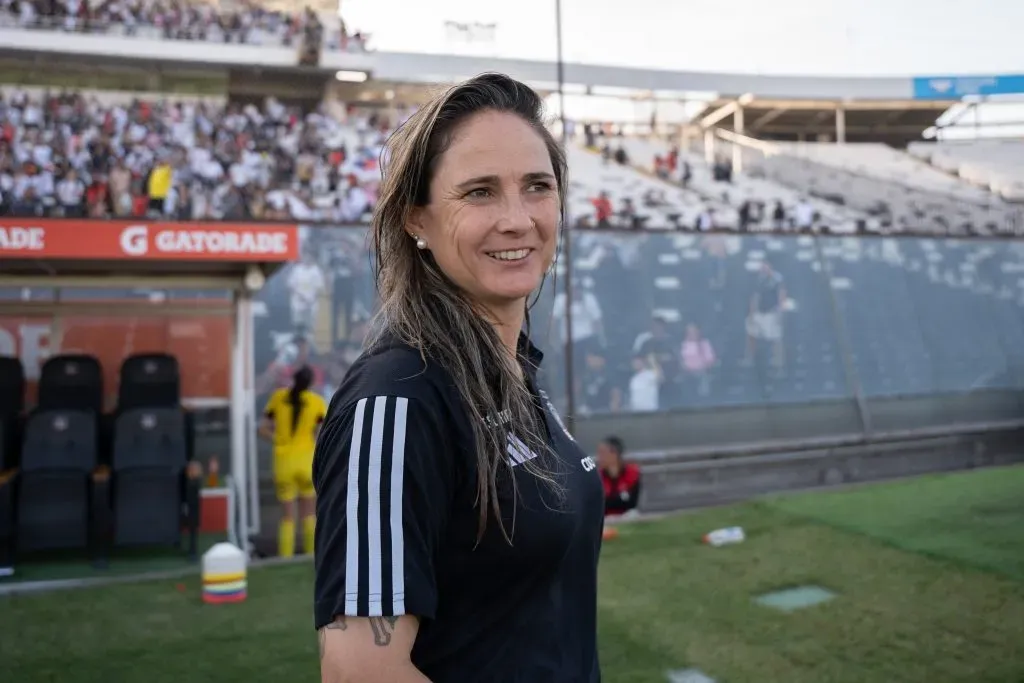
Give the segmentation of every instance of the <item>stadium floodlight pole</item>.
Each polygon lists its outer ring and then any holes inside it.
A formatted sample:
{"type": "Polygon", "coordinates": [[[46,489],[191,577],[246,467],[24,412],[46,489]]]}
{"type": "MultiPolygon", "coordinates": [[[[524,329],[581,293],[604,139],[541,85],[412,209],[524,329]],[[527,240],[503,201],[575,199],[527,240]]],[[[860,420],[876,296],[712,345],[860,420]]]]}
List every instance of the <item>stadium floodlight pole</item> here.
{"type": "MultiPolygon", "coordinates": [[[[575,389],[573,341],[572,330],[573,274],[574,270],[572,256],[571,219],[566,208],[562,230],[562,254],[565,264],[565,350],[564,354],[567,401],[566,407],[568,431],[575,433],[575,389]]],[[[554,0],[556,39],[556,63],[561,143],[564,153],[568,154],[569,140],[565,107],[561,0],[554,0]]]]}

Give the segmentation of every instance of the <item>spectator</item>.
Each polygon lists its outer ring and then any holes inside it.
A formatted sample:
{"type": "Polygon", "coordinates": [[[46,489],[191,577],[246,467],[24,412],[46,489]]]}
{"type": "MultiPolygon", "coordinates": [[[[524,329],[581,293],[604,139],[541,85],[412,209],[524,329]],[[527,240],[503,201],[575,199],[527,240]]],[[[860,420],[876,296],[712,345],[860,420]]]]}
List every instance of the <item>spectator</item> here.
{"type": "Polygon", "coordinates": [[[717,361],[714,350],[707,338],[703,337],[700,330],[696,325],[691,323],[687,325],[685,338],[682,344],[680,354],[682,367],[686,377],[695,380],[697,384],[697,393],[701,396],[706,396],[710,389],[710,370],[716,365],[717,361]]]}
{"type": "Polygon", "coordinates": [[[798,229],[803,230],[810,230],[814,223],[815,217],[814,208],[806,198],[801,198],[795,208],[795,224],[798,229]]]}
{"type": "Polygon", "coordinates": [[[556,294],[552,306],[552,315],[554,322],[560,328],[560,338],[563,345],[570,336],[575,350],[574,370],[579,378],[584,371],[584,361],[588,351],[602,347],[603,329],[603,313],[595,294],[578,283],[574,284],[571,304],[567,300],[566,294],[562,292],[556,294]],[[571,306],[572,325],[571,334],[568,328],[568,316],[570,304],[571,306]]]}
{"type": "Polygon", "coordinates": [[[601,441],[597,447],[598,465],[600,469],[605,499],[605,517],[617,517],[636,510],[639,503],[641,488],[641,471],[635,464],[624,462],[624,444],[617,436],[610,436],[601,441]]]}
{"type": "Polygon", "coordinates": [[[311,332],[315,327],[319,310],[319,302],[326,289],[326,283],[321,269],[316,260],[315,255],[307,251],[303,256],[301,262],[292,265],[289,272],[287,283],[291,295],[290,300],[292,320],[295,329],[311,332]]]}
{"type": "Polygon", "coordinates": [[[677,397],[679,364],[676,354],[676,344],[670,337],[666,319],[656,315],[651,318],[649,330],[638,335],[634,341],[632,350],[634,355],[642,356],[648,359],[647,366],[658,369],[659,383],[659,405],[673,405],[677,397]]]}
{"type": "Polygon", "coordinates": [[[585,372],[580,381],[581,388],[578,409],[582,414],[617,412],[621,410],[622,405],[622,393],[613,378],[603,354],[597,349],[590,349],[585,355],[585,372]]]}
{"type": "Polygon", "coordinates": [[[684,189],[688,188],[689,184],[692,179],[692,167],[688,161],[684,160],[682,165],[681,184],[684,189]]]}
{"type": "Polygon", "coordinates": [[[633,357],[633,374],[629,382],[629,410],[633,412],[656,412],[659,407],[659,394],[661,382],[661,372],[653,356],[647,356],[638,354],[633,357]]]}
{"type": "Polygon", "coordinates": [[[595,210],[595,216],[598,227],[607,227],[609,220],[614,212],[612,205],[607,192],[602,191],[597,198],[591,200],[595,210]]]}
{"type": "Polygon", "coordinates": [[[147,180],[148,208],[147,214],[158,217],[164,215],[164,207],[171,190],[173,171],[166,159],[161,159],[152,169],[147,180]]]}
{"type": "Polygon", "coordinates": [[[131,191],[132,175],[123,162],[117,162],[108,177],[108,188],[113,209],[112,213],[116,216],[123,217],[131,215],[132,209],[132,196],[131,191]]]}
{"type": "Polygon", "coordinates": [[[746,323],[747,339],[747,351],[743,363],[748,366],[753,364],[758,340],[768,341],[772,348],[771,365],[780,371],[784,364],[782,313],[786,304],[786,292],[781,275],[775,271],[769,261],[764,260],[761,265],[755,289],[750,298],[748,318],[746,323]]]}
{"type": "Polygon", "coordinates": [[[772,214],[773,227],[777,230],[781,230],[785,226],[786,214],[784,206],[780,200],[776,200],[772,214]]]}
{"type": "Polygon", "coordinates": [[[84,197],[86,188],[83,182],[77,177],[77,173],[72,169],[67,172],[63,180],[58,183],[56,189],[57,199],[65,217],[72,218],[78,218],[84,216],[84,197]]]}

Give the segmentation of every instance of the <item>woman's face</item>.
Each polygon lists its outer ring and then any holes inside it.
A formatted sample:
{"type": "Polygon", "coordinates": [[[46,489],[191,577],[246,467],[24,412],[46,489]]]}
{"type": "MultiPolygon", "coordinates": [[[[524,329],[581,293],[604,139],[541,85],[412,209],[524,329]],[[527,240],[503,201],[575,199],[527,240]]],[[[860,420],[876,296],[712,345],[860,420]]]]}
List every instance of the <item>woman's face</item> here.
{"type": "Polygon", "coordinates": [[[430,204],[415,211],[408,229],[415,237],[423,237],[440,269],[475,301],[493,309],[517,306],[540,285],[543,275],[554,259],[559,217],[559,197],[551,160],[543,139],[524,120],[513,114],[488,111],[471,116],[456,129],[451,144],[442,156],[430,186],[430,204]]]}

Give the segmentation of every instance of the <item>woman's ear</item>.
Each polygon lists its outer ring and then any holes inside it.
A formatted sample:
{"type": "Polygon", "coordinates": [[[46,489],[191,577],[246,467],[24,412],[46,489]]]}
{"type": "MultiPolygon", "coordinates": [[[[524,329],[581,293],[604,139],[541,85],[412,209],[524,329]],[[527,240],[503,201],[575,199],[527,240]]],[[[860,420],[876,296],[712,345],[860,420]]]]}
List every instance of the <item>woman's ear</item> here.
{"type": "Polygon", "coordinates": [[[410,213],[405,225],[405,231],[414,241],[420,238],[425,238],[425,233],[424,229],[422,207],[414,207],[410,213]]]}

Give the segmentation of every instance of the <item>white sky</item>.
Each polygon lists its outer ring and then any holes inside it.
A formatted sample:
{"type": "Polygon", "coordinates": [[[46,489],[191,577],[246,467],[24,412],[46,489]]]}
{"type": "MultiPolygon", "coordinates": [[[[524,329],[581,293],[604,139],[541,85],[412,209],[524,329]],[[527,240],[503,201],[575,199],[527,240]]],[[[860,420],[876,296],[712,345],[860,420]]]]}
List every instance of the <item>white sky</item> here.
{"type": "MultiPolygon", "coordinates": [[[[562,0],[564,54],[567,61],[682,70],[812,75],[936,75],[952,73],[1019,73],[1024,71],[1024,51],[1020,36],[1024,26],[1024,0],[665,0],[562,0]]],[[[369,31],[374,48],[385,51],[450,52],[547,60],[555,59],[554,0],[341,0],[342,11],[350,28],[369,31]],[[470,47],[447,42],[444,21],[498,23],[497,40],[491,45],[470,47]]]]}

